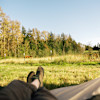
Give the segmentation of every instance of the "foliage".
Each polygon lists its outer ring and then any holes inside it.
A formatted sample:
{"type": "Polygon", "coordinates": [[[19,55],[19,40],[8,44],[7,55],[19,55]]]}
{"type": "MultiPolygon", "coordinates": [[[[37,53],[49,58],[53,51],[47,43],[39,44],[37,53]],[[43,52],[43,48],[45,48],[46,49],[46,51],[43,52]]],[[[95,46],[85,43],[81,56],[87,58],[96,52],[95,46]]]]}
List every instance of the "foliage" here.
{"type": "Polygon", "coordinates": [[[10,20],[10,18],[4,14],[1,8],[0,9],[0,55],[3,57],[7,56],[18,57],[19,55],[19,48],[23,40],[21,31],[20,30],[20,23],[18,21],[14,21],[10,20]]]}
{"type": "Polygon", "coordinates": [[[24,26],[22,26],[22,30],[21,31],[20,23],[17,21],[10,20],[10,18],[5,15],[0,7],[0,56],[3,57],[25,57],[23,56],[27,55],[35,57],[51,56],[58,55],[64,55],[70,53],[81,53],[85,50],[84,45],[83,47],[81,43],[76,43],[76,41],[71,38],[73,37],[64,34],[63,32],[61,35],[55,36],[54,33],[45,31],[40,32],[38,29],[34,28],[27,31],[26,30],[24,26]]]}
{"type": "Polygon", "coordinates": [[[93,50],[100,50],[100,44],[99,43],[93,47],[93,50]]]}

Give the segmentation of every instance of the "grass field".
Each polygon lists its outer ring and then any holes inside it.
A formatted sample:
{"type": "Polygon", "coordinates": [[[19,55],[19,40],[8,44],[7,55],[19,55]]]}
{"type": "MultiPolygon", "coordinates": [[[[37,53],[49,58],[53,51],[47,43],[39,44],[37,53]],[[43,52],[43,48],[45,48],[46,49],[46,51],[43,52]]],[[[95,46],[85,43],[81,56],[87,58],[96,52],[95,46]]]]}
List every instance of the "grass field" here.
{"type": "Polygon", "coordinates": [[[22,80],[26,82],[26,79],[29,72],[33,70],[33,71],[37,71],[36,70],[39,65],[42,65],[45,71],[44,82],[44,86],[49,89],[53,89],[61,87],[70,86],[83,83],[84,82],[94,79],[98,77],[100,77],[100,60],[98,59],[93,60],[95,61],[90,61],[86,58],[82,57],[81,55],[77,56],[73,55],[69,55],[67,56],[54,57],[53,56],[52,61],[50,57],[44,58],[26,59],[25,58],[25,62],[23,58],[17,59],[18,58],[5,59],[1,59],[0,62],[0,84],[1,86],[5,86],[10,82],[15,79],[17,79],[22,80]]]}
{"type": "Polygon", "coordinates": [[[82,63],[86,64],[87,62],[87,66],[90,62],[91,64],[94,63],[100,63],[100,56],[99,58],[91,59],[87,59],[89,58],[85,55],[86,56],[82,55],[64,55],[66,56],[62,56],[52,57],[53,58],[49,57],[35,58],[25,58],[27,59],[21,58],[14,58],[4,59],[0,59],[0,63],[3,64],[9,64],[7,63],[12,64],[25,64],[40,65],[47,65],[51,64],[49,65],[54,64],[55,66],[55,64],[59,65],[57,64],[61,65],[68,64],[84,64],[82,63]]]}

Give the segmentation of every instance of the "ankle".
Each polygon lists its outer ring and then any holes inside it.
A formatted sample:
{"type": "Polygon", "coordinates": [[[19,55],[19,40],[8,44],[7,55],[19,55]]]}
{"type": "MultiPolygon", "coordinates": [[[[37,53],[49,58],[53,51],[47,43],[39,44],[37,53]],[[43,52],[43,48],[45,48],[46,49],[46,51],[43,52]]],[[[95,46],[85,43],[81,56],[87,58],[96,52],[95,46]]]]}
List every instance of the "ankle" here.
{"type": "Polygon", "coordinates": [[[30,83],[35,86],[36,86],[37,90],[39,88],[40,84],[39,80],[37,79],[36,79],[32,82],[30,83]]]}

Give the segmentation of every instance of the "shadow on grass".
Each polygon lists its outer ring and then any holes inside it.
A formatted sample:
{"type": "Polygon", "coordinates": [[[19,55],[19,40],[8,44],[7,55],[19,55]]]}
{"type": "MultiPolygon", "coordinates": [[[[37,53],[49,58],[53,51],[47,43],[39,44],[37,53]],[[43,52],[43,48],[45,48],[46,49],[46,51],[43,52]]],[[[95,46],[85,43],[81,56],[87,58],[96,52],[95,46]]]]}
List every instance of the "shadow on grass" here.
{"type": "MultiPolygon", "coordinates": [[[[58,85],[54,84],[50,84],[44,83],[44,87],[48,89],[49,90],[51,90],[59,88],[71,86],[77,85],[79,84],[68,84],[66,83],[58,85]]],[[[7,86],[1,87],[3,86],[0,86],[0,90],[1,90],[5,87],[7,86]]]]}
{"type": "Polygon", "coordinates": [[[79,65],[100,65],[100,62],[82,62],[80,63],[76,63],[79,65]]]}
{"type": "Polygon", "coordinates": [[[44,87],[45,87],[49,90],[60,88],[65,87],[77,85],[79,84],[68,84],[66,83],[58,85],[54,84],[50,84],[44,83],[44,87]]]}
{"type": "Polygon", "coordinates": [[[4,87],[0,86],[0,90],[2,90],[5,86],[4,87]]]}

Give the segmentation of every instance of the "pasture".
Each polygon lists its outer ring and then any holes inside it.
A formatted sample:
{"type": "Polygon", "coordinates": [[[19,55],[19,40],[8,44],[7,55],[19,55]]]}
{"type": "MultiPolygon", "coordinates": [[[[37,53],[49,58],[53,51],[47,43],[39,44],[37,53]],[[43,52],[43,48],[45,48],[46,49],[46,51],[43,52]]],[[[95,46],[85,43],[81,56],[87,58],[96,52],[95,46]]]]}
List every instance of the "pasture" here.
{"type": "Polygon", "coordinates": [[[26,82],[26,79],[29,72],[33,70],[34,71],[36,71],[37,67],[41,65],[44,69],[45,71],[44,82],[44,86],[49,89],[53,89],[61,87],[70,86],[80,84],[87,81],[94,79],[98,77],[100,77],[100,59],[96,59],[92,61],[91,62],[88,58],[81,55],[68,55],[66,56],[54,57],[51,59],[50,57],[44,58],[32,58],[28,59],[28,58],[24,60],[24,58],[19,58],[1,59],[0,62],[0,84],[1,86],[5,86],[10,82],[15,79],[17,79],[22,80],[26,82]]]}

